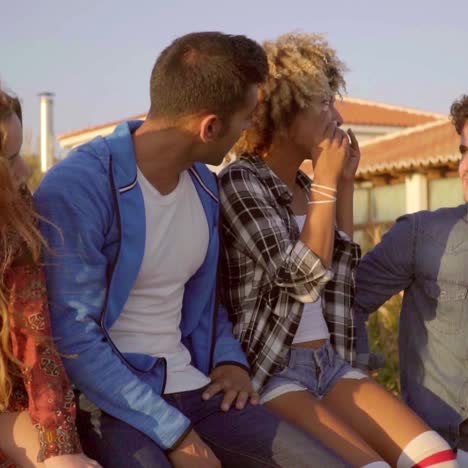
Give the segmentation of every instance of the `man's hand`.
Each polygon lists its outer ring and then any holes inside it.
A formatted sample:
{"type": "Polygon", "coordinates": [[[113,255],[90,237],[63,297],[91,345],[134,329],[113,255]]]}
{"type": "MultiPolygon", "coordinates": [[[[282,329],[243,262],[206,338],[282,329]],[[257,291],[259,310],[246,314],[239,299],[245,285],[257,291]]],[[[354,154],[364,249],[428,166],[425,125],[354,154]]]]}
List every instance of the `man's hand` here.
{"type": "Polygon", "coordinates": [[[226,364],[215,368],[210,375],[212,382],[203,393],[203,399],[208,400],[221,391],[225,392],[221,407],[222,411],[228,411],[231,407],[235,399],[236,401],[235,407],[240,410],[244,408],[250,397],[250,403],[254,405],[259,402],[259,395],[254,391],[250,377],[247,371],[237,366],[226,364]]]}
{"type": "Polygon", "coordinates": [[[191,430],[179,446],[168,454],[169,460],[174,468],[221,468],[221,464],[210,448],[206,445],[194,430],[191,430]]]}

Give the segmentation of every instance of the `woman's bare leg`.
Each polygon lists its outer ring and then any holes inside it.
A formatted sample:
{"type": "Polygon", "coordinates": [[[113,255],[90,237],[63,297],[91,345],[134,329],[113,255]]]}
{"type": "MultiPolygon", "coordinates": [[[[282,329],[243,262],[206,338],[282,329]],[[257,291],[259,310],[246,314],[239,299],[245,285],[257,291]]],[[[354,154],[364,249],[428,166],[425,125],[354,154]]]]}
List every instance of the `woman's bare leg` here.
{"type": "Polygon", "coordinates": [[[322,400],[323,404],[334,412],[341,420],[345,422],[389,463],[395,467],[402,451],[415,437],[424,432],[431,430],[413,411],[378,384],[370,379],[357,380],[344,378],[338,381],[322,400]]]}
{"type": "Polygon", "coordinates": [[[293,391],[279,396],[265,403],[265,406],[282,417],[311,434],[351,464],[359,467],[383,459],[361,437],[351,426],[339,418],[333,409],[324,405],[310,393],[306,391],[293,391]]]}
{"type": "Polygon", "coordinates": [[[14,461],[22,468],[32,468],[39,467],[44,468],[43,464],[36,461],[39,450],[38,433],[32,424],[28,413],[25,411],[20,413],[0,413],[0,449],[9,457],[14,461]]]}

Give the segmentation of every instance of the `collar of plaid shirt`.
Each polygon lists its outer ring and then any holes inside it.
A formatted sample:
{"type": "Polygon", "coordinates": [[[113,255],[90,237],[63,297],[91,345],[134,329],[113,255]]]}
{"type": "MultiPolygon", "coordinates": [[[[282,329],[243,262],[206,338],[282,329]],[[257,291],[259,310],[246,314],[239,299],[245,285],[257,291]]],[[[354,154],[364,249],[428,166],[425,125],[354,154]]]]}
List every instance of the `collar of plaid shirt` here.
{"type": "MultiPolygon", "coordinates": [[[[232,242],[228,233],[235,231],[237,239],[241,239],[253,233],[239,224],[241,206],[254,206],[259,192],[249,193],[248,186],[243,184],[240,178],[228,177],[229,171],[246,170],[259,181],[264,192],[272,195],[268,198],[278,204],[272,207],[283,224],[289,228],[291,244],[298,240],[299,232],[294,216],[288,206],[292,200],[292,194],[288,187],[258,155],[244,155],[221,175],[221,192],[227,195],[221,198],[223,215],[223,259],[221,263],[221,283],[222,295],[234,325],[234,333],[242,343],[252,368],[253,381],[256,388],[260,389],[271,375],[282,369],[302,314],[303,304],[283,288],[272,285],[267,276],[262,274],[260,262],[254,262],[237,246],[237,242],[232,242]],[[228,193],[235,193],[234,199],[241,199],[241,203],[231,202],[228,193]]],[[[360,249],[358,245],[336,232],[332,268],[332,272],[320,286],[324,314],[330,333],[330,340],[337,352],[352,365],[355,361],[355,329],[352,305],[354,294],[354,271],[360,259],[360,249]]],[[[298,171],[296,182],[308,193],[311,181],[302,171],[298,171]]],[[[261,231],[262,238],[270,238],[269,233],[261,231]]]]}
{"type": "MultiPolygon", "coordinates": [[[[258,176],[269,189],[279,204],[284,206],[292,203],[293,195],[289,188],[274,172],[265,162],[262,158],[256,155],[251,155],[245,154],[241,156],[240,160],[247,162],[256,170],[258,176]]],[[[312,181],[305,173],[299,170],[296,177],[296,183],[307,193],[309,192],[312,181]]]]}

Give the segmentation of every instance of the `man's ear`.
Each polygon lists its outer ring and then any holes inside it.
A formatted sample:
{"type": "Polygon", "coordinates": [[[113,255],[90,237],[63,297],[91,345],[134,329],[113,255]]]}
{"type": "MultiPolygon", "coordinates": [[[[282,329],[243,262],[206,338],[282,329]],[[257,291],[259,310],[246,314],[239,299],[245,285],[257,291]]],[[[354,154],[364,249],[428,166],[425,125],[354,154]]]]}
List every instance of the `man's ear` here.
{"type": "Polygon", "coordinates": [[[211,142],[219,138],[222,133],[222,122],[219,116],[215,114],[211,114],[206,116],[201,120],[199,130],[199,134],[200,138],[204,143],[211,142]]]}

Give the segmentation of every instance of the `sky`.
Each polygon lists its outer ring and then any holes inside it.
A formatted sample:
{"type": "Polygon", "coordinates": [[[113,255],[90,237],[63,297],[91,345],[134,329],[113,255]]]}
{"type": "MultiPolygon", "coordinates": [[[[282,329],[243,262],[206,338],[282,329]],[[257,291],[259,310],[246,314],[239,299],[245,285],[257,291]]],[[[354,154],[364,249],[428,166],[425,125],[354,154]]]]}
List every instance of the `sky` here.
{"type": "Polygon", "coordinates": [[[149,104],[149,76],[156,57],[176,37],[192,31],[213,30],[246,35],[260,42],[293,30],[323,33],[350,69],[346,76],[348,96],[447,114],[451,101],[468,91],[468,0],[319,0],[232,0],[139,0],[134,2],[119,0],[0,0],[0,82],[22,99],[24,110],[24,128],[32,133],[34,145],[39,131],[39,93],[44,91],[55,92],[54,129],[57,134],[132,116],[147,111],[149,104]]]}

